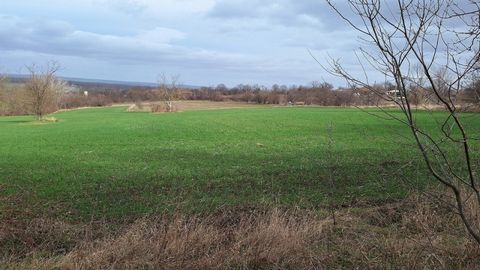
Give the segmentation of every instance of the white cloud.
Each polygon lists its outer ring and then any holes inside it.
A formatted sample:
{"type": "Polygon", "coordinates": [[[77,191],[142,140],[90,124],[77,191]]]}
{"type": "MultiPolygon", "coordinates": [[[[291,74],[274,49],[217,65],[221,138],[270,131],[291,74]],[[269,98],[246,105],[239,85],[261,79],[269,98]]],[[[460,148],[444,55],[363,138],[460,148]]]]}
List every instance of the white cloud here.
{"type": "Polygon", "coordinates": [[[93,0],[100,4],[113,8],[117,10],[128,14],[137,13],[148,14],[146,15],[154,16],[173,17],[182,16],[188,14],[201,13],[209,10],[215,5],[215,0],[93,0]]]}
{"type": "Polygon", "coordinates": [[[117,0],[84,0],[78,1],[56,0],[2,0],[2,14],[11,14],[7,16],[0,15],[0,51],[3,56],[7,55],[18,63],[24,57],[26,64],[35,61],[33,55],[38,55],[38,61],[48,58],[67,61],[67,69],[80,72],[69,76],[81,76],[92,74],[96,67],[102,69],[97,72],[103,76],[110,74],[107,79],[124,78],[126,72],[148,79],[153,70],[180,73],[194,84],[198,82],[227,83],[293,83],[300,84],[319,79],[322,75],[322,70],[309,55],[306,48],[317,49],[321,53],[333,49],[343,55],[350,53],[355,36],[338,30],[342,24],[334,21],[323,1],[313,0],[117,0]]]}
{"type": "Polygon", "coordinates": [[[180,40],[186,38],[187,34],[174,29],[160,27],[156,27],[156,28],[149,30],[140,31],[134,38],[140,40],[153,43],[156,44],[162,44],[169,43],[176,40],[180,40]]]}
{"type": "Polygon", "coordinates": [[[168,61],[183,60],[198,61],[202,63],[216,61],[227,61],[241,59],[241,55],[222,53],[200,49],[190,49],[186,47],[174,44],[175,41],[185,39],[187,34],[174,29],[159,27],[148,30],[142,30],[133,35],[116,35],[102,34],[78,30],[74,30],[73,26],[65,22],[53,21],[46,21],[39,24],[34,22],[11,16],[0,16],[0,40],[5,40],[0,45],[0,49],[10,51],[16,51],[20,50],[57,55],[88,57],[112,62],[139,63],[146,63],[154,61],[168,61]]]}

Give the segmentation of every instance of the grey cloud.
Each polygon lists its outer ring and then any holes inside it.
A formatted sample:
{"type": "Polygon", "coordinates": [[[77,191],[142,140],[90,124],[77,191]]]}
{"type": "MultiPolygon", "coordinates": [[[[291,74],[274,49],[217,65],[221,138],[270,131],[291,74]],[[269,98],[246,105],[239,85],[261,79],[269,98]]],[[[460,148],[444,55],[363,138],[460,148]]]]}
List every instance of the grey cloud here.
{"type": "Polygon", "coordinates": [[[356,42],[355,35],[337,29],[347,26],[320,0],[172,0],[87,0],[76,3],[74,7],[63,7],[54,14],[47,10],[63,5],[61,0],[41,0],[46,9],[40,11],[29,2],[23,0],[25,4],[1,11],[19,16],[0,16],[0,50],[4,56],[10,53],[17,55],[17,61],[31,61],[38,55],[67,61],[71,68],[78,70],[78,76],[88,73],[95,74],[92,70],[99,69],[97,74],[108,74],[113,77],[123,77],[127,73],[147,74],[153,70],[171,70],[204,80],[250,82],[260,81],[303,83],[318,79],[322,74],[322,70],[309,55],[306,49],[318,50],[319,59],[323,59],[322,54],[329,50],[346,56],[356,42]],[[59,19],[44,21],[37,19],[46,17],[59,19]],[[25,7],[32,8],[24,13],[25,7]],[[86,5],[87,2],[99,4],[86,5]],[[155,26],[169,26],[164,28],[155,26]]]}
{"type": "Polygon", "coordinates": [[[36,26],[38,27],[32,30],[34,30],[34,34],[41,36],[58,36],[65,35],[72,31],[73,31],[73,27],[69,24],[65,22],[59,21],[38,21],[34,23],[39,26],[36,26]]]}
{"type": "Polygon", "coordinates": [[[214,7],[209,13],[210,16],[220,18],[247,18],[258,17],[262,15],[262,10],[261,12],[260,5],[264,9],[269,6],[268,1],[263,2],[258,0],[238,1],[237,0],[229,1],[220,0],[216,3],[214,7]]]}
{"type": "Polygon", "coordinates": [[[148,31],[140,31],[136,35],[126,36],[108,35],[76,30],[68,23],[51,21],[40,23],[23,20],[17,17],[7,16],[0,16],[0,50],[11,51],[21,50],[56,55],[84,57],[125,64],[137,64],[168,63],[178,65],[198,66],[211,65],[209,66],[220,65],[228,66],[232,63],[244,63],[248,58],[243,55],[223,53],[208,50],[196,49],[175,45],[174,41],[185,38],[185,34],[176,30],[158,27],[148,31]]]}
{"type": "Polygon", "coordinates": [[[338,23],[341,20],[332,17],[333,11],[324,1],[312,0],[301,0],[303,1],[290,0],[219,0],[209,13],[210,17],[214,18],[235,20],[242,19],[262,19],[267,21],[272,24],[276,24],[289,27],[308,26],[306,27],[337,29],[344,26],[338,23]]]}

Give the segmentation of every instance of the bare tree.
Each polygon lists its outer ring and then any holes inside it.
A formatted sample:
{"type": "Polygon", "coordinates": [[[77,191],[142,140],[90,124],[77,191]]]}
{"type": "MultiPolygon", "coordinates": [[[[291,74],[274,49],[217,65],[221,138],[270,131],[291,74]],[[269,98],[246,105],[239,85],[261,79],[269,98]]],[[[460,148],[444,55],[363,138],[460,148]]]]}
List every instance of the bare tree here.
{"type": "Polygon", "coordinates": [[[178,75],[172,75],[169,80],[166,75],[163,73],[158,76],[158,91],[157,91],[159,98],[165,105],[164,111],[169,112],[174,112],[174,106],[173,102],[179,98],[179,92],[178,83],[180,76],[178,75]]]}
{"type": "Polygon", "coordinates": [[[2,74],[0,72],[0,114],[2,114],[6,111],[5,107],[7,106],[6,101],[6,94],[5,85],[6,77],[2,74]]]}
{"type": "Polygon", "coordinates": [[[358,56],[364,72],[364,76],[355,76],[344,69],[338,60],[332,59],[328,71],[345,79],[348,83],[366,88],[385,100],[396,104],[403,113],[402,117],[383,109],[384,116],[399,121],[409,128],[417,146],[430,173],[435,179],[450,191],[452,201],[451,207],[461,218],[469,234],[480,244],[480,230],[479,226],[480,192],[478,173],[478,155],[473,155],[472,142],[479,139],[468,133],[462,117],[462,108],[458,106],[456,96],[469,82],[469,78],[480,58],[480,3],[476,0],[461,1],[445,0],[396,0],[392,1],[370,0],[347,0],[348,8],[344,10],[337,6],[333,0],[326,0],[336,13],[361,35],[362,47],[358,56]],[[416,120],[410,93],[411,88],[427,90],[438,102],[446,112],[435,130],[424,126],[416,120]],[[394,98],[376,90],[369,81],[368,70],[372,69],[384,76],[386,81],[392,81],[402,98],[394,98]]]}
{"type": "Polygon", "coordinates": [[[463,94],[463,102],[470,105],[476,111],[480,111],[480,78],[475,78],[475,79],[465,90],[463,94]]]}
{"type": "MultiPolygon", "coordinates": [[[[4,90],[5,90],[5,84],[7,80],[7,77],[1,73],[0,74],[0,92],[4,90]]],[[[0,97],[0,102],[1,100],[1,95],[0,97]]]]}
{"type": "Polygon", "coordinates": [[[44,68],[32,65],[26,67],[29,73],[29,78],[25,85],[25,91],[27,99],[27,103],[31,106],[31,110],[38,120],[40,120],[47,114],[56,111],[62,94],[65,90],[66,86],[65,82],[57,77],[56,75],[60,67],[58,63],[54,62],[50,62],[44,68]]]}

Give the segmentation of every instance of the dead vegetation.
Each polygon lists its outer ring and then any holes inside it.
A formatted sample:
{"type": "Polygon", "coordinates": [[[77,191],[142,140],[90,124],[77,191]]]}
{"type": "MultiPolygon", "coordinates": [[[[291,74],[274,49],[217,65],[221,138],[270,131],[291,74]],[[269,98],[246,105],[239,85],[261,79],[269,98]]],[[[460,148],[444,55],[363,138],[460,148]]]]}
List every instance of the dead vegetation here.
{"type": "MultiPolygon", "coordinates": [[[[264,107],[267,105],[250,104],[242,102],[227,101],[223,102],[205,101],[183,101],[175,101],[172,105],[172,111],[182,112],[182,111],[205,110],[218,109],[241,108],[264,107]]],[[[153,102],[146,102],[142,103],[138,102],[133,104],[128,107],[127,111],[132,112],[165,112],[165,106],[163,103],[153,102]]]]}
{"type": "Polygon", "coordinates": [[[373,207],[339,209],[337,216],[337,226],[333,223],[327,212],[296,209],[229,209],[206,215],[185,215],[179,214],[167,217],[153,216],[141,218],[133,222],[118,223],[106,222],[92,222],[84,224],[72,224],[44,219],[35,219],[28,222],[2,220],[0,231],[1,264],[6,269],[22,269],[26,268],[45,269],[245,269],[450,269],[477,269],[480,265],[480,250],[473,240],[469,239],[459,218],[424,196],[412,196],[402,202],[373,207]]]}

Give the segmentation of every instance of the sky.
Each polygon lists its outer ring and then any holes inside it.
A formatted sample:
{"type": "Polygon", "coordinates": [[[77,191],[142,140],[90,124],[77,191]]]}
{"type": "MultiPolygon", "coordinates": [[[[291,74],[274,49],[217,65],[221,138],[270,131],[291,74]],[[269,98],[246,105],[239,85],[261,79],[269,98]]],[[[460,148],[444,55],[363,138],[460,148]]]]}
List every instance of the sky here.
{"type": "Polygon", "coordinates": [[[287,85],[307,85],[313,81],[327,81],[339,87],[344,82],[328,74],[310,54],[309,49],[317,60],[325,64],[329,56],[342,59],[344,66],[354,73],[362,72],[356,62],[355,51],[360,46],[356,34],[321,0],[75,0],[0,0],[0,70],[4,73],[25,73],[25,65],[36,64],[40,65],[53,60],[59,62],[62,67],[59,75],[68,77],[145,82],[155,82],[160,74],[180,75],[180,83],[201,86],[213,86],[222,83],[232,87],[238,84],[287,85]]]}

